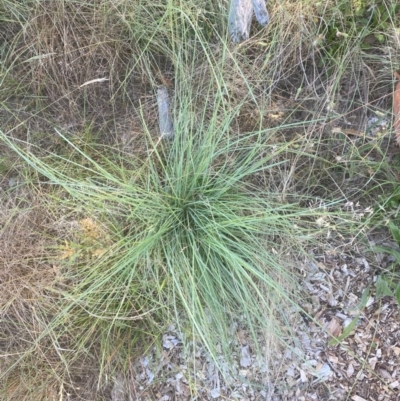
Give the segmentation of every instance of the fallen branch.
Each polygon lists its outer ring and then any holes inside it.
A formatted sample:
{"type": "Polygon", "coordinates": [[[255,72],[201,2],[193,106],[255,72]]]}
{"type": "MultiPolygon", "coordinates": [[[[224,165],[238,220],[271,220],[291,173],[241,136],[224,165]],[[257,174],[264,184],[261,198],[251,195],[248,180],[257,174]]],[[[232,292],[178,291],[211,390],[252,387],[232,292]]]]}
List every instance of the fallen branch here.
{"type": "Polygon", "coordinates": [[[247,40],[249,37],[250,28],[253,12],[254,11],[258,22],[263,26],[267,25],[269,21],[269,15],[266,6],[266,0],[231,0],[228,19],[229,29],[233,42],[237,43],[243,40],[247,40]]]}
{"type": "Polygon", "coordinates": [[[252,0],[254,11],[256,18],[260,25],[265,26],[269,23],[269,15],[266,6],[267,1],[265,0],[252,0]]]}

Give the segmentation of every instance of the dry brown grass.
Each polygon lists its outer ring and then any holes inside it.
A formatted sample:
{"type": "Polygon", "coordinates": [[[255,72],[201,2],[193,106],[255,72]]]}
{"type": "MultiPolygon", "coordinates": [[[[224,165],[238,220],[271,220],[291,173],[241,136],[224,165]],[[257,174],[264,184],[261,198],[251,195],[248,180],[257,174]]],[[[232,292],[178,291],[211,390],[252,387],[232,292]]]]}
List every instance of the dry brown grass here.
{"type": "MultiPolygon", "coordinates": [[[[85,399],[94,399],[97,390],[97,380],[99,376],[99,369],[96,357],[96,348],[78,353],[73,349],[77,339],[73,337],[73,330],[64,334],[62,326],[53,331],[51,326],[54,318],[59,312],[60,292],[67,284],[61,273],[59,262],[60,251],[58,246],[61,238],[73,235],[75,226],[68,222],[62,212],[50,207],[48,193],[39,187],[33,188],[20,182],[20,186],[13,187],[4,192],[0,201],[0,302],[0,398],[4,400],[38,401],[47,400],[62,400],[64,392],[71,395],[78,394],[85,399]]],[[[96,336],[94,332],[91,344],[96,342],[96,336]]]]}
{"type": "Polygon", "coordinates": [[[91,116],[102,117],[104,123],[112,117],[114,103],[112,99],[126,72],[131,52],[128,43],[121,40],[125,29],[117,15],[108,3],[105,9],[105,2],[100,0],[86,2],[38,2],[28,18],[29,23],[24,27],[24,34],[17,55],[22,63],[19,73],[27,78],[33,95],[54,105],[49,112],[57,112],[59,120],[67,124],[73,124],[79,118],[91,116]],[[80,88],[85,83],[103,77],[106,81],[80,88]]]}
{"type": "Polygon", "coordinates": [[[80,308],[71,304],[65,295],[74,284],[73,272],[77,272],[103,253],[100,243],[108,240],[108,235],[101,226],[91,218],[80,218],[77,213],[70,215],[66,208],[60,209],[54,202],[54,197],[66,195],[36,181],[34,185],[28,183],[28,177],[19,177],[17,181],[9,180],[14,173],[10,172],[8,177],[3,179],[0,203],[0,283],[2,290],[0,294],[0,399],[10,401],[63,400],[68,394],[69,400],[100,400],[109,395],[115,370],[126,362],[125,358],[135,358],[136,349],[131,346],[132,338],[138,335],[133,324],[132,329],[119,328],[108,330],[108,320],[89,316],[80,308]],[[70,265],[71,275],[66,274],[66,264],[70,265]],[[88,248],[94,252],[81,251],[88,248]],[[83,254],[74,258],[79,251],[83,254]]]}
{"type": "Polygon", "coordinates": [[[56,126],[67,131],[79,133],[89,126],[94,130],[104,133],[101,140],[109,143],[119,141],[122,136],[126,137],[122,142],[131,141],[131,136],[137,136],[137,130],[143,137],[143,129],[139,122],[141,113],[149,117],[147,121],[154,121],[156,107],[152,104],[153,96],[149,96],[150,84],[156,75],[160,75],[157,69],[149,70],[138,64],[142,51],[129,35],[130,24],[138,24],[135,12],[136,2],[129,4],[129,17],[124,16],[125,4],[103,0],[95,0],[80,2],[72,0],[63,2],[36,1],[28,4],[19,11],[21,16],[19,21],[3,23],[1,37],[7,45],[7,51],[3,56],[5,65],[8,71],[4,85],[7,90],[3,93],[10,108],[2,110],[3,121],[8,121],[7,128],[15,132],[18,125],[36,132],[51,130],[51,126],[56,126]],[[13,105],[17,92],[20,96],[18,100],[20,107],[13,105]]]}
{"type": "Polygon", "coordinates": [[[4,399],[16,400],[43,399],[56,390],[58,380],[51,369],[58,368],[52,362],[51,348],[44,350],[42,343],[36,347],[34,344],[46,328],[48,318],[44,313],[55,311],[49,291],[56,283],[56,273],[50,260],[49,247],[54,246],[57,240],[54,230],[54,218],[43,202],[42,195],[33,193],[27,188],[22,187],[7,192],[2,196],[0,211],[0,283],[2,290],[0,294],[1,345],[0,358],[1,385],[4,399]]]}
{"type": "Polygon", "coordinates": [[[55,273],[47,259],[49,258],[49,246],[54,244],[56,238],[49,237],[49,229],[54,222],[48,214],[48,210],[35,199],[30,199],[29,194],[21,194],[25,199],[18,202],[18,198],[10,197],[7,203],[3,203],[0,213],[2,228],[0,236],[0,254],[2,266],[1,273],[1,281],[3,286],[0,301],[3,305],[8,304],[7,308],[4,312],[18,305],[22,307],[21,302],[34,302],[41,298],[46,287],[52,284],[55,278],[55,273]],[[31,203],[30,207],[25,203],[31,203]]]}

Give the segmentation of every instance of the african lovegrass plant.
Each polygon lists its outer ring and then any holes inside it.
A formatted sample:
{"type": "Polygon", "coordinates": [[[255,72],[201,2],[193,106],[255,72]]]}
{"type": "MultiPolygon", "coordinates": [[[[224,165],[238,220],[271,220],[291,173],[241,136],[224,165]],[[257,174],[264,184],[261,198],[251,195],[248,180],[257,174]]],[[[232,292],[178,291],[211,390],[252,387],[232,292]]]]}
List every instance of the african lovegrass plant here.
{"type": "Polygon", "coordinates": [[[141,321],[148,321],[153,330],[163,331],[172,322],[180,331],[206,347],[216,361],[219,349],[227,359],[231,354],[231,328],[238,324],[248,329],[257,349],[257,338],[261,335],[275,339],[281,338],[289,328],[282,326],[287,309],[297,302],[296,282],[287,252],[301,254],[303,242],[310,238],[305,219],[316,220],[320,212],[293,204],[283,203],[278,195],[256,186],[255,179],[258,173],[276,168],[280,155],[287,150],[287,145],[265,145],[276,129],[266,129],[244,134],[233,133],[232,122],[238,110],[226,108],[218,91],[213,96],[214,112],[200,119],[192,112],[193,100],[190,96],[190,86],[183,82],[177,90],[175,117],[175,138],[169,142],[148,140],[148,152],[144,160],[119,162],[112,154],[83,152],[57,129],[58,133],[76,156],[70,157],[51,155],[43,159],[19,148],[3,134],[2,139],[17,151],[49,184],[63,188],[69,196],[61,197],[56,201],[71,214],[92,219],[103,231],[67,258],[64,274],[70,284],[68,289],[62,291],[63,309],[52,325],[52,331],[67,318],[73,322],[101,328],[106,334],[123,325],[127,330],[144,330],[141,321]]]}
{"type": "MultiPolygon", "coordinates": [[[[62,152],[38,150],[33,141],[25,147],[10,139],[13,133],[1,134],[1,139],[30,165],[44,186],[60,189],[53,201],[73,221],[92,228],[92,233],[65,244],[60,240],[63,286],[58,287],[57,305],[60,309],[46,333],[56,344],[62,336],[79,339],[65,348],[89,349],[99,336],[103,345],[102,364],[106,363],[113,351],[112,339],[119,336],[135,339],[161,334],[171,322],[186,336],[205,346],[217,363],[219,351],[228,359],[231,355],[232,328],[238,325],[247,329],[257,351],[264,346],[256,342],[263,337],[283,340],[290,328],[285,327],[285,315],[289,307],[297,302],[296,279],[291,261],[304,254],[303,246],[320,230],[311,231],[309,224],[325,214],[325,210],[309,208],[309,203],[296,199],[291,203],[284,202],[282,194],[273,192],[280,184],[258,186],[258,178],[265,173],[277,181],[281,169],[291,170],[287,155],[292,151],[290,138],[281,143],[276,139],[287,127],[266,128],[263,120],[265,101],[259,94],[269,91],[262,70],[254,79],[260,86],[256,91],[239,66],[240,54],[233,53],[220,33],[206,31],[211,43],[206,41],[196,19],[199,13],[190,14],[190,7],[170,1],[167,6],[156,7],[161,18],[154,17],[154,41],[150,42],[146,26],[123,20],[132,30],[140,28],[143,45],[135,54],[134,68],[152,75],[151,52],[163,51],[163,57],[169,57],[174,72],[174,140],[169,142],[155,139],[149,122],[142,113],[142,135],[147,137],[148,151],[138,156],[120,155],[116,149],[91,150],[89,145],[78,146],[69,130],[56,128],[53,134],[65,143],[62,152]],[[258,127],[248,131],[239,126],[238,119],[247,103],[258,112],[258,127]],[[237,82],[242,84],[240,90],[234,91],[237,82]],[[242,98],[233,100],[232,92],[242,98]]],[[[305,127],[302,121],[289,128],[305,127]]],[[[153,16],[158,16],[142,7],[141,11],[153,16]]],[[[75,87],[70,91],[81,91],[75,87]]]]}

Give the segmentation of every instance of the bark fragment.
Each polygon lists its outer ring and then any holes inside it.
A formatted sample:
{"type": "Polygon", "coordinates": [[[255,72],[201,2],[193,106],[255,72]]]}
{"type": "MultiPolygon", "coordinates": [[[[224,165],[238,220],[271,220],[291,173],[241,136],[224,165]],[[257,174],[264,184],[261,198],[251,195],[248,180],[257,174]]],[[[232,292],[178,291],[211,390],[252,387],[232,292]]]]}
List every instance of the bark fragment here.
{"type": "Polygon", "coordinates": [[[266,6],[267,0],[231,0],[228,19],[229,29],[233,42],[237,43],[243,40],[247,40],[249,37],[250,28],[253,12],[255,13],[257,21],[263,26],[267,25],[269,21],[269,15],[266,6]]]}
{"type": "Polygon", "coordinates": [[[393,110],[394,120],[393,127],[396,138],[397,143],[400,147],[400,74],[396,71],[394,71],[394,75],[397,80],[399,81],[396,86],[395,89],[393,99],[393,110]]]}
{"type": "Polygon", "coordinates": [[[165,137],[170,139],[174,135],[172,119],[170,111],[170,105],[169,96],[167,88],[163,86],[157,89],[157,100],[159,115],[159,123],[160,135],[163,139],[165,137]]]}

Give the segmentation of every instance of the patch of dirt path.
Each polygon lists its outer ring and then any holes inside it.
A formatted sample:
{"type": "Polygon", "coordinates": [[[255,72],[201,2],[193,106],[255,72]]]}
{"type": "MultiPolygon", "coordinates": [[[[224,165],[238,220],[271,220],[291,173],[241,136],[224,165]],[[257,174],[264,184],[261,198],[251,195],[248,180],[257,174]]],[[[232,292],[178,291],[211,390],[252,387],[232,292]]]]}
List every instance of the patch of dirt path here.
{"type": "MultiPolygon", "coordinates": [[[[362,401],[400,401],[400,340],[398,303],[391,297],[377,298],[374,285],[379,270],[385,262],[370,262],[363,256],[327,255],[318,259],[316,263],[308,263],[303,266],[304,280],[302,284],[310,296],[304,307],[307,312],[300,318],[295,318],[294,328],[298,337],[293,347],[274,361],[276,371],[272,372],[252,354],[251,347],[245,344],[234,358],[237,362],[234,368],[238,375],[226,383],[203,349],[197,348],[195,370],[190,369],[184,354],[185,345],[173,327],[164,335],[162,353],[153,350],[148,355],[137,360],[132,366],[132,376],[125,379],[126,400],[190,401],[198,400],[339,401],[343,400],[362,401]],[[341,339],[336,345],[330,343],[334,338],[341,339]],[[259,385],[249,385],[255,381],[259,385]]],[[[115,385],[122,389],[122,379],[119,375],[115,385]]],[[[123,398],[112,398],[112,401],[118,401],[123,398]]]]}

